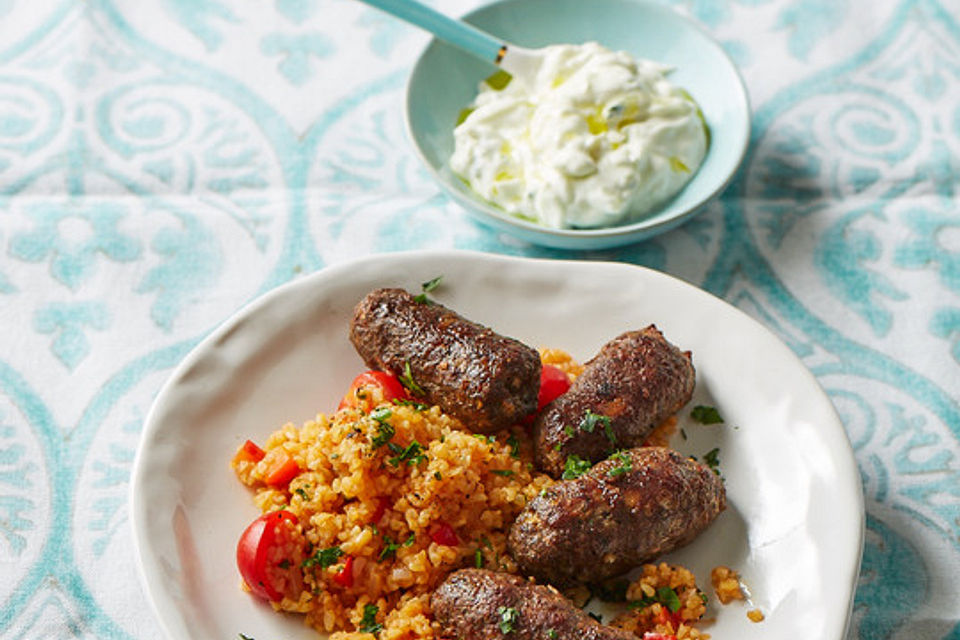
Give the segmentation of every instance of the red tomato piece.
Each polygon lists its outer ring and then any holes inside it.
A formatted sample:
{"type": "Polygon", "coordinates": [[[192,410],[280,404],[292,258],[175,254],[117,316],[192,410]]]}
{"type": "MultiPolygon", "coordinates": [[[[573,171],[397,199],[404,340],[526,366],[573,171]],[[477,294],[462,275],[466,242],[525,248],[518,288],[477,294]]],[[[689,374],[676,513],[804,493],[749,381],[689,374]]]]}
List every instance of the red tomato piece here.
{"type": "Polygon", "coordinates": [[[252,522],[241,535],[237,547],[237,565],[242,578],[254,594],[264,599],[275,601],[281,600],[283,596],[271,578],[270,564],[277,548],[285,548],[291,541],[290,535],[292,525],[298,524],[297,517],[288,511],[280,510],[264,514],[252,522]]]}
{"type": "Polygon", "coordinates": [[[566,392],[570,387],[571,383],[567,374],[559,368],[552,365],[543,365],[541,372],[541,379],[538,397],[538,411],[547,404],[566,392]]]}
{"type": "Polygon", "coordinates": [[[339,404],[338,411],[345,408],[362,409],[368,411],[374,408],[365,401],[365,395],[378,390],[385,403],[409,398],[409,394],[397,378],[392,374],[381,371],[367,371],[357,376],[353,381],[348,391],[339,404]]]}
{"type": "Polygon", "coordinates": [[[351,587],[353,584],[353,565],[354,557],[348,555],[345,559],[343,567],[334,575],[333,580],[338,584],[347,588],[351,587]]]}
{"type": "Polygon", "coordinates": [[[434,530],[430,534],[431,539],[434,543],[447,546],[454,546],[459,543],[459,539],[453,527],[445,522],[440,522],[434,530]]]}
{"type": "Polygon", "coordinates": [[[643,640],[677,640],[676,635],[665,635],[660,633],[652,632],[646,632],[643,637],[643,640]]]}
{"type": "Polygon", "coordinates": [[[300,473],[300,468],[296,461],[285,449],[277,447],[266,454],[267,465],[267,470],[263,481],[268,485],[277,488],[285,486],[295,477],[300,473]]]}
{"type": "Polygon", "coordinates": [[[245,441],[237,455],[241,458],[255,462],[259,462],[265,456],[265,452],[260,447],[250,440],[249,439],[245,441]]]}

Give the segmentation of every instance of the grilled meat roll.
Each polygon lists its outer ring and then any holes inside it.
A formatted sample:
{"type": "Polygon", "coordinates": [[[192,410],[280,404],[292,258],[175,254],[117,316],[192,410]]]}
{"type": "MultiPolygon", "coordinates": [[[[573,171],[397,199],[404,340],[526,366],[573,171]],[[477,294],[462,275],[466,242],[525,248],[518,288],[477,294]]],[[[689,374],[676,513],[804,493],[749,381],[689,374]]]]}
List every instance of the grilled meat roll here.
{"type": "Polygon", "coordinates": [[[488,433],[513,425],[536,410],[541,366],[538,352],[516,340],[500,335],[488,328],[468,320],[442,305],[420,300],[402,289],[384,288],[372,292],[356,305],[350,329],[350,340],[368,367],[396,374],[418,400],[438,405],[447,413],[459,419],[472,431],[488,433]]]}
{"type": "Polygon", "coordinates": [[[541,470],[556,478],[561,476],[568,456],[575,455],[592,463],[599,462],[616,450],[640,446],[656,426],[678,410],[691,399],[695,383],[695,373],[689,352],[684,352],[669,342],[653,324],[644,329],[625,333],[606,344],[595,357],[585,364],[583,373],[575,380],[568,391],[543,408],[535,421],[533,434],[537,464],[541,470]]]}
{"type": "Polygon", "coordinates": [[[644,447],[618,452],[575,479],[560,481],[529,502],[512,525],[508,539],[508,550],[524,573],[561,588],[580,582],[597,582],[623,573],[649,560],[689,543],[713,521],[725,507],[725,489],[719,476],[706,467],[670,449],[661,447],[644,447]]]}
{"type": "Polygon", "coordinates": [[[600,624],[552,588],[532,583],[518,576],[481,569],[462,569],[451,574],[438,588],[431,597],[431,608],[444,636],[461,640],[547,640],[637,640],[630,632],[600,624]]]}

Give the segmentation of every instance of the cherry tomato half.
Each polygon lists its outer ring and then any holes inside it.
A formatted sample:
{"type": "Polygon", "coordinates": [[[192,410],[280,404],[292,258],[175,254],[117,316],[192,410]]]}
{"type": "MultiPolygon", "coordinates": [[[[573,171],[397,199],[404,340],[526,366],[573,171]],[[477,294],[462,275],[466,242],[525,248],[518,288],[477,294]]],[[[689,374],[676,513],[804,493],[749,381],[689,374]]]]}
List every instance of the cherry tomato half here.
{"type": "Polygon", "coordinates": [[[408,399],[409,395],[398,379],[390,373],[379,371],[367,371],[357,376],[353,381],[349,389],[338,406],[338,410],[346,408],[361,409],[368,411],[374,408],[367,399],[370,394],[378,392],[384,402],[391,402],[397,399],[408,399]]]}
{"type": "Polygon", "coordinates": [[[277,560],[277,555],[295,541],[295,527],[298,523],[297,517],[288,511],[280,510],[263,514],[249,525],[240,537],[237,547],[237,565],[241,576],[254,594],[266,600],[279,601],[283,596],[282,589],[283,581],[281,572],[289,569],[290,558],[277,560]]]}
{"type": "Polygon", "coordinates": [[[567,374],[559,368],[552,365],[547,364],[542,366],[540,386],[538,397],[538,411],[555,399],[566,392],[570,387],[571,383],[567,374]]]}

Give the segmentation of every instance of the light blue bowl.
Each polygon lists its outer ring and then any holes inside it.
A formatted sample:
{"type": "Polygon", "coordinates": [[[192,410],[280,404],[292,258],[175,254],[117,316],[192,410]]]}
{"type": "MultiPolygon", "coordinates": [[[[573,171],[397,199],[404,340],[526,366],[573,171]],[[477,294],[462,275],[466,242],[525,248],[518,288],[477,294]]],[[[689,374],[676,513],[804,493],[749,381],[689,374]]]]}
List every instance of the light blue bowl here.
{"type": "Polygon", "coordinates": [[[453,131],[459,114],[474,99],[479,83],[496,68],[442,42],[432,40],[417,62],[407,85],[406,108],[407,128],[418,154],[445,190],[479,222],[536,244],[569,249],[597,249],[629,244],[674,228],[695,214],[705,203],[723,191],[733,177],[744,156],[749,141],[750,111],[746,90],[737,69],[718,43],[696,24],[665,6],[641,0],[502,0],[468,13],[463,19],[496,36],[521,46],[538,47],[561,43],[598,42],[614,50],[624,50],[637,57],[650,59],[675,67],[670,80],[690,92],[700,105],[711,131],[711,143],[705,161],[689,184],[662,208],[633,223],[602,229],[557,231],[509,215],[476,195],[448,168],[454,145],[453,131]]]}

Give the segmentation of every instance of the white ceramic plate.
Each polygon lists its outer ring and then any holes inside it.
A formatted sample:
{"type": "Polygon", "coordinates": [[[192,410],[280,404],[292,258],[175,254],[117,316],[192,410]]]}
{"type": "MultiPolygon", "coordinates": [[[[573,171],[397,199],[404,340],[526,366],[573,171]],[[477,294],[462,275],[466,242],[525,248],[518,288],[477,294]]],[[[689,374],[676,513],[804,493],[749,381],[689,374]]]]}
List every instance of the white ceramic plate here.
{"type": "Polygon", "coordinates": [[[444,284],[431,296],[464,315],[532,345],[565,348],[582,362],[622,331],[656,323],[671,341],[692,351],[699,381],[692,404],[715,405],[728,423],[720,427],[695,424],[684,410],[680,423],[688,439],[676,436],[674,445],[683,452],[700,456],[717,446],[730,506],[697,541],[669,558],[692,568],[702,586],[709,587],[709,569],[723,563],[739,570],[751,592],[751,603],[711,607],[717,621],[705,629],[717,640],[762,638],[841,640],[849,617],[862,547],[863,509],[859,477],[847,437],[827,396],[790,350],[762,326],[717,298],[662,273],[622,264],[528,260],[459,251],[384,255],[332,267],[279,288],[250,305],[201,343],[171,376],[148,417],[134,469],[131,493],[132,522],[144,587],[167,634],[176,639],[238,638],[238,632],[261,640],[318,638],[297,616],[280,615],[240,589],[234,558],[237,536],[258,513],[247,490],[234,477],[227,462],[246,437],[259,441],[287,421],[299,423],[334,407],[354,375],[364,367],[346,337],[352,307],[368,291],[385,285],[417,290],[420,283],[442,274],[444,284]],[[747,620],[746,609],[761,608],[767,619],[758,625],[747,620]]]}

